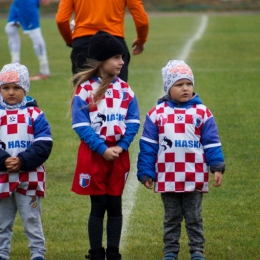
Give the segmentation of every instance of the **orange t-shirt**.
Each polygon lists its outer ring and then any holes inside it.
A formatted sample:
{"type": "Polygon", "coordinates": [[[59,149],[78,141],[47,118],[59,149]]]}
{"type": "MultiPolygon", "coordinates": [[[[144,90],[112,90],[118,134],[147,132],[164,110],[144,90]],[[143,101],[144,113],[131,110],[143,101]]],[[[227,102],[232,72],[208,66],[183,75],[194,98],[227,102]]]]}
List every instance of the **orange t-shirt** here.
{"type": "Polygon", "coordinates": [[[148,17],[145,11],[141,0],[66,0],[61,0],[59,4],[58,11],[56,15],[56,21],[59,30],[64,40],[68,44],[72,44],[73,39],[89,35],[94,35],[99,30],[105,31],[115,36],[124,37],[124,20],[126,7],[128,8],[133,18],[136,27],[138,44],[142,45],[146,42],[148,33],[148,17]],[[71,31],[69,22],[73,13],[74,11],[74,19],[75,23],[74,32],[71,31]]]}

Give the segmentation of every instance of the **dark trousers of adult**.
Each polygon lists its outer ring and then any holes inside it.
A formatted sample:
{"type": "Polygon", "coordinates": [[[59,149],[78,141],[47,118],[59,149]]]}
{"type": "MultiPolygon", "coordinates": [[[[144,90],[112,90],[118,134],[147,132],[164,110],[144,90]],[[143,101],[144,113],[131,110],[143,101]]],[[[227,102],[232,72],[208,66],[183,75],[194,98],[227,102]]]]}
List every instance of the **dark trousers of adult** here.
{"type": "MultiPolygon", "coordinates": [[[[70,56],[72,65],[72,73],[75,74],[83,70],[87,69],[87,60],[89,57],[88,55],[89,41],[92,36],[85,36],[78,38],[74,39],[72,46],[72,51],[70,56]]],[[[128,67],[130,60],[130,54],[126,43],[124,39],[120,37],[116,37],[122,44],[123,45],[125,50],[125,54],[123,57],[124,64],[118,77],[127,82],[128,78],[128,67]]]]}
{"type": "Polygon", "coordinates": [[[190,252],[199,251],[203,253],[204,251],[204,241],[205,243],[203,232],[203,223],[201,215],[202,209],[202,203],[203,193],[196,191],[192,192],[186,193],[162,193],[161,196],[163,202],[164,208],[164,234],[163,238],[164,244],[164,254],[172,252],[178,253],[180,249],[179,241],[181,233],[181,223],[184,217],[186,230],[189,240],[190,252]]]}

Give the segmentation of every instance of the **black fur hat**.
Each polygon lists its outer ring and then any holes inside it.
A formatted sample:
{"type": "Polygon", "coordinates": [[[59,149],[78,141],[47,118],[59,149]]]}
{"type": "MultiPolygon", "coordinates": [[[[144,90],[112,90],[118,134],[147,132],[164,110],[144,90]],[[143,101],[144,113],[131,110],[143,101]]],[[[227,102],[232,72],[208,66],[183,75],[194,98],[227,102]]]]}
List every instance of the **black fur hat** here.
{"type": "Polygon", "coordinates": [[[124,55],[125,52],[124,47],[119,40],[110,34],[106,32],[102,31],[98,31],[94,36],[90,38],[89,48],[88,52],[89,58],[95,60],[100,61],[104,61],[116,55],[120,54],[124,55]]]}

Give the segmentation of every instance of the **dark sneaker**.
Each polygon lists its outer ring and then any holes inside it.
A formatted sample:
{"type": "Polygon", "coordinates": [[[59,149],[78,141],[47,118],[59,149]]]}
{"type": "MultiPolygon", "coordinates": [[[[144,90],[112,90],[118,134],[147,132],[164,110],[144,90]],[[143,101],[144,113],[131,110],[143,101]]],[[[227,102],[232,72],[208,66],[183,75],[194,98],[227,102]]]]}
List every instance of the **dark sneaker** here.
{"type": "Polygon", "coordinates": [[[30,77],[30,81],[32,81],[45,80],[50,78],[50,75],[45,75],[40,73],[34,76],[30,77]]]}
{"type": "Polygon", "coordinates": [[[191,260],[205,260],[205,258],[202,252],[197,251],[191,254],[191,260]]]}
{"type": "Polygon", "coordinates": [[[178,260],[178,255],[174,253],[167,253],[164,257],[164,259],[162,260],[178,260]]]}

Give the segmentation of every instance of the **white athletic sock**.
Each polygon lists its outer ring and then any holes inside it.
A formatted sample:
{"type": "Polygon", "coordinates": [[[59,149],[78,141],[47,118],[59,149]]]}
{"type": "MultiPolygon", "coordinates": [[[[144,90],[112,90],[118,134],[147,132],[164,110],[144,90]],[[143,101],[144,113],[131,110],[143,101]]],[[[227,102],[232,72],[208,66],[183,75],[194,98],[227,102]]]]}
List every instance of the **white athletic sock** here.
{"type": "Polygon", "coordinates": [[[40,65],[40,73],[46,75],[50,75],[50,72],[48,62],[47,55],[41,55],[43,56],[38,56],[39,61],[40,65]]]}
{"type": "Polygon", "coordinates": [[[20,63],[20,52],[12,52],[10,53],[11,55],[11,63],[20,63]]]}

